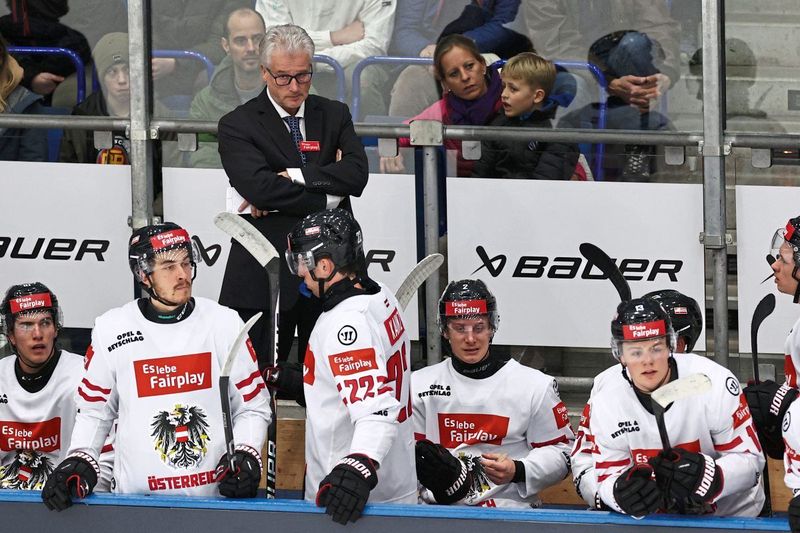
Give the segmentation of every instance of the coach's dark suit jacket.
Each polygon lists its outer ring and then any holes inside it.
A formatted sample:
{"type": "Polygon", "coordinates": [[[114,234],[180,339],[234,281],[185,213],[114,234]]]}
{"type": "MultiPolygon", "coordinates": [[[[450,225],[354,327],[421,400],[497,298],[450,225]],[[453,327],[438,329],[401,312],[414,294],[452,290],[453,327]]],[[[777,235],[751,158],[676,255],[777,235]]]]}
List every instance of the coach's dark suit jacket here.
{"type": "MultiPolygon", "coordinates": [[[[258,97],[240,106],[220,119],[218,141],[222,164],[232,185],[242,196],[259,209],[278,210],[256,220],[248,214],[243,216],[264,234],[280,254],[281,265],[281,308],[287,309],[293,306],[298,296],[299,278],[290,274],[283,258],[287,246],[287,235],[293,226],[306,215],[326,208],[326,194],[346,197],[339,206],[350,209],[349,196],[360,196],[368,181],[368,162],[363,146],[355,133],[348,107],[344,104],[310,94],[305,103],[305,141],[319,141],[320,152],[306,152],[307,165],[303,168],[299,154],[286,125],[270,102],[265,90],[258,97]],[[297,185],[277,173],[288,168],[302,168],[306,185],[297,185]],[[342,150],[342,159],[336,163],[336,149],[342,150]]],[[[233,308],[264,309],[268,307],[268,285],[264,269],[237,242],[233,241],[221,289],[220,303],[233,308]]]]}

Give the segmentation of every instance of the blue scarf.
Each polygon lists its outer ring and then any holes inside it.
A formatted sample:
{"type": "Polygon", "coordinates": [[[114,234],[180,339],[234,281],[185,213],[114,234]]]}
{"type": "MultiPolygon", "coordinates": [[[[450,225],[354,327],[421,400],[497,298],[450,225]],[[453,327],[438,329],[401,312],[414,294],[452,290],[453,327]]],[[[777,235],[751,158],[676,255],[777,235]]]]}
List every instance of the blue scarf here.
{"type": "Polygon", "coordinates": [[[496,69],[489,67],[487,71],[487,92],[482,96],[474,100],[467,100],[457,97],[451,93],[445,94],[445,103],[448,111],[451,124],[462,125],[486,125],[494,118],[502,89],[501,79],[496,69]]]}

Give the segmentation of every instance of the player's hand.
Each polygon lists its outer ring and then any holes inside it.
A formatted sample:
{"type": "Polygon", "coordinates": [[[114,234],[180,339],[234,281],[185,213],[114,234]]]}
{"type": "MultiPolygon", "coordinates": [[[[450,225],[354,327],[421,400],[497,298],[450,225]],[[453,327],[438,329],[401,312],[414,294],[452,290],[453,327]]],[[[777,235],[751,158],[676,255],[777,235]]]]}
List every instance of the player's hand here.
{"type": "Polygon", "coordinates": [[[47,509],[61,511],[71,506],[74,498],[82,499],[91,494],[97,482],[99,469],[95,460],[85,453],[68,457],[63,461],[49,474],[41,495],[47,509]]]}
{"type": "Polygon", "coordinates": [[[629,104],[635,107],[641,112],[649,111],[650,107],[650,101],[657,97],[657,91],[655,79],[650,79],[646,77],[627,75],[612,80],[608,86],[609,93],[620,98],[629,104]]]}
{"type": "Polygon", "coordinates": [[[151,67],[153,80],[157,80],[173,73],[176,69],[177,64],[175,58],[153,58],[151,61],[151,67]]]}
{"type": "Polygon", "coordinates": [[[364,25],[360,20],[356,20],[338,30],[330,32],[330,38],[333,45],[341,45],[350,44],[362,40],[365,35],[365,30],[364,25]]]}
{"type": "Polygon", "coordinates": [[[798,396],[798,390],[790,387],[785,384],[779,385],[771,379],[757,384],[749,385],[743,389],[761,444],[768,456],[777,459],[783,459],[785,446],[782,435],[782,423],[784,416],[793,402],[798,396]],[[775,410],[771,409],[774,404],[775,410]]]}
{"type": "Polygon", "coordinates": [[[42,95],[47,95],[53,93],[59,84],[64,81],[64,77],[59,75],[47,72],[41,72],[32,78],[31,83],[32,92],[42,95]]]}
{"type": "Polygon", "coordinates": [[[650,459],[649,462],[655,472],[657,483],[667,496],[678,500],[689,499],[698,503],[710,503],[714,500],[722,489],[723,481],[722,472],[713,459],[705,454],[692,452],[679,448],[674,447],[669,450],[660,452],[656,457],[650,459]]]}
{"type": "Polygon", "coordinates": [[[482,465],[487,476],[491,481],[497,485],[501,485],[509,483],[513,480],[516,470],[516,466],[513,460],[508,458],[506,454],[501,454],[487,453],[482,455],[482,465]]]}
{"type": "Polygon", "coordinates": [[[334,521],[344,525],[349,521],[354,522],[359,519],[368,500],[370,492],[377,484],[377,466],[370,458],[362,454],[352,454],[347,456],[333,468],[331,472],[321,481],[316,497],[317,506],[326,507],[326,513],[332,516],[334,521]]]}
{"type": "Polygon", "coordinates": [[[238,446],[234,453],[235,472],[230,471],[227,453],[221,458],[216,468],[216,477],[220,494],[229,498],[251,498],[256,497],[262,470],[262,463],[258,453],[248,446],[238,446]]]}
{"type": "Polygon", "coordinates": [[[425,487],[430,490],[437,502],[441,504],[452,504],[466,497],[472,482],[472,474],[467,468],[465,464],[442,446],[427,440],[419,440],[415,446],[416,469],[419,482],[425,487]]]}
{"type": "Polygon", "coordinates": [[[400,155],[393,157],[380,157],[379,165],[381,173],[400,173],[405,171],[405,168],[402,155],[400,155]]]}
{"type": "Polygon", "coordinates": [[[621,509],[627,514],[637,517],[642,517],[657,511],[661,500],[662,493],[653,477],[653,468],[646,464],[636,464],[623,473],[615,482],[613,490],[614,498],[621,509]]]}
{"type": "Polygon", "coordinates": [[[269,389],[283,393],[279,398],[285,397],[294,400],[303,407],[305,407],[304,389],[302,367],[299,363],[290,363],[286,361],[278,361],[276,365],[265,368],[262,374],[263,378],[269,389]]]}
{"type": "Polygon", "coordinates": [[[800,533],[800,495],[796,495],[798,496],[794,496],[790,502],[788,509],[788,519],[789,523],[792,533],[800,533]]]}

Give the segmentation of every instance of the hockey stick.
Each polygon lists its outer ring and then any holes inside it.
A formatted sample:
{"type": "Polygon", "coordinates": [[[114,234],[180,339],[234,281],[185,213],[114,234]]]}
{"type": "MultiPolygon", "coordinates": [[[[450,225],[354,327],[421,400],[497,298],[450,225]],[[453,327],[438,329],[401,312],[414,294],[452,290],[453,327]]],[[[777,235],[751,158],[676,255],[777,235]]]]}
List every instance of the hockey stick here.
{"type": "Polygon", "coordinates": [[[443,254],[431,254],[424,258],[411,270],[395,293],[397,299],[403,311],[424,282],[440,268],[444,261],[443,254]]]}
{"type": "MultiPolygon", "coordinates": [[[[773,263],[777,260],[776,257],[771,254],[767,254],[766,256],[766,260],[767,262],[770,266],[771,267],[773,263]]],[[[774,276],[774,272],[773,272],[761,282],[763,284],[774,276]]]]}
{"type": "Polygon", "coordinates": [[[262,313],[259,312],[248,320],[244,325],[235,339],[229,351],[219,377],[219,389],[222,408],[222,413],[224,433],[226,441],[226,448],[229,468],[232,473],[236,472],[234,457],[234,442],[232,417],[230,404],[229,387],[230,373],[235,359],[243,342],[254,323],[261,317],[262,313]]]}
{"type": "MultiPolygon", "coordinates": [[[[280,258],[275,248],[264,235],[242,217],[229,212],[220,212],[214,219],[215,225],[245,248],[267,272],[270,291],[270,305],[271,317],[268,353],[271,364],[275,364],[277,348],[277,328],[280,258]]],[[[272,418],[267,430],[267,451],[266,498],[274,498],[276,493],[276,433],[277,405],[274,393],[270,390],[270,405],[272,412],[272,418]]]]}
{"type": "Polygon", "coordinates": [[[711,389],[711,381],[709,377],[704,374],[696,373],[685,377],[677,379],[663,386],[652,392],[651,397],[651,402],[658,427],[663,449],[668,451],[671,447],[664,419],[664,413],[667,407],[675,401],[704,393],[711,389]]]}
{"type": "Polygon", "coordinates": [[[582,243],[579,247],[579,251],[589,263],[594,265],[605,275],[609,278],[619,294],[621,301],[626,301],[631,299],[631,290],[628,283],[613,260],[601,249],[595,245],[590,243],[582,243]]]}
{"type": "MultiPolygon", "coordinates": [[[[763,321],[774,311],[776,303],[775,294],[769,293],[758,303],[754,311],[751,323],[751,345],[753,361],[753,371],[755,384],[760,383],[759,369],[758,364],[758,331],[763,321]]],[[[763,512],[768,516],[772,516],[771,494],[769,472],[769,459],[765,449],[763,450],[765,461],[765,466],[763,472],[764,488],[765,500],[763,512]]]]}

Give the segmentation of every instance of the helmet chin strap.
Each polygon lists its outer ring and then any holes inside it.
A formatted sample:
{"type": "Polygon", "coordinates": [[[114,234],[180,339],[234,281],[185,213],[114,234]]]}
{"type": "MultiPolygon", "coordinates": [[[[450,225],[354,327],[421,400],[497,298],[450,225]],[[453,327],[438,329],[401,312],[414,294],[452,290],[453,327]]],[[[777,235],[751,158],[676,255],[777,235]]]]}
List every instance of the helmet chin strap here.
{"type": "MultiPolygon", "coordinates": [[[[155,288],[155,285],[153,281],[150,273],[146,273],[145,276],[150,281],[150,286],[146,287],[152,298],[161,303],[167,306],[174,307],[178,307],[186,303],[173,302],[159,296],[155,288]]],[[[197,271],[195,263],[192,263],[193,274],[191,279],[194,281],[197,271]]]]}
{"type": "Polygon", "coordinates": [[[335,276],[338,271],[338,267],[334,265],[331,274],[325,278],[317,278],[313,270],[310,270],[309,273],[312,279],[317,282],[319,294],[318,298],[322,300],[324,293],[324,284],[329,281],[335,276]]]}
{"type": "Polygon", "coordinates": [[[797,265],[795,265],[792,274],[792,278],[798,281],[798,285],[795,290],[793,297],[793,303],[798,304],[800,301],[800,279],[797,274],[800,269],[797,265]]]}
{"type": "Polygon", "coordinates": [[[26,357],[14,346],[16,353],[17,357],[28,367],[33,369],[37,371],[46,365],[51,359],[55,353],[55,338],[50,353],[46,360],[40,363],[35,363],[26,357]]]}

